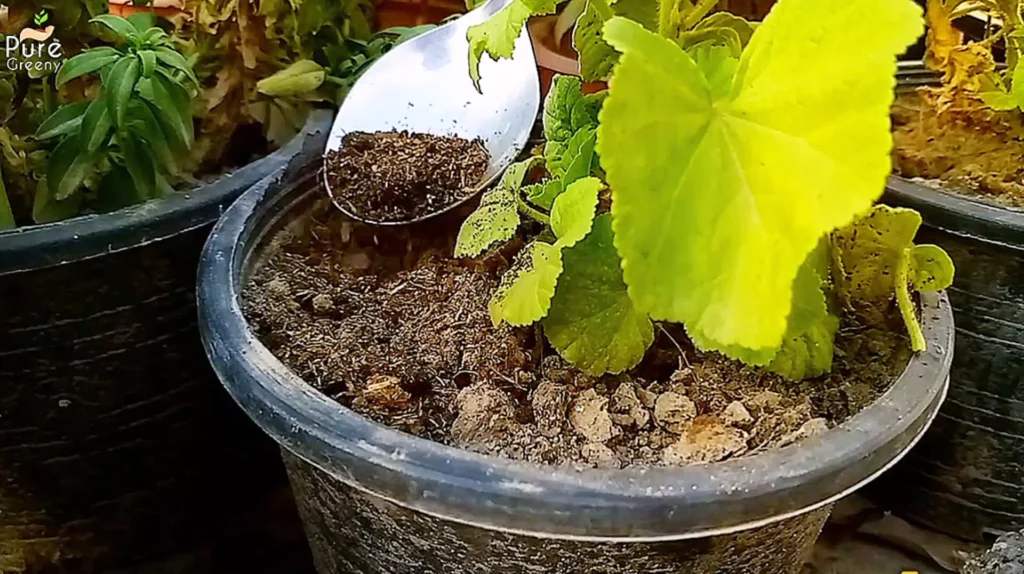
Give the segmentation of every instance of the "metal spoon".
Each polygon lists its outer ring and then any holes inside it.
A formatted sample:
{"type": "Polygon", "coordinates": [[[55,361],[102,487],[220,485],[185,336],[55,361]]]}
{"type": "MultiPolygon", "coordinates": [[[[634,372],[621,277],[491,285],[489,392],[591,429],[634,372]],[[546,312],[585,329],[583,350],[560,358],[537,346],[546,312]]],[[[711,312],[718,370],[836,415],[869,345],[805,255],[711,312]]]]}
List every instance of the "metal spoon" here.
{"type": "Polygon", "coordinates": [[[454,135],[470,140],[481,138],[490,154],[490,164],[478,186],[467,196],[444,208],[409,221],[373,221],[353,212],[349,203],[337,194],[344,190],[332,190],[325,175],[325,186],[336,207],[355,220],[374,225],[393,226],[415,223],[445,213],[469,200],[493,182],[523,150],[539,109],[539,80],[532,44],[525,29],[516,41],[512,59],[493,61],[485,55],[481,63],[481,93],[476,90],[469,76],[467,31],[470,26],[483,22],[509,4],[512,0],[491,0],[484,5],[453,21],[395,47],[363,74],[342,103],[327,142],[326,153],[340,149],[345,135],[351,132],[374,132],[395,130],[438,135],[454,135]]]}

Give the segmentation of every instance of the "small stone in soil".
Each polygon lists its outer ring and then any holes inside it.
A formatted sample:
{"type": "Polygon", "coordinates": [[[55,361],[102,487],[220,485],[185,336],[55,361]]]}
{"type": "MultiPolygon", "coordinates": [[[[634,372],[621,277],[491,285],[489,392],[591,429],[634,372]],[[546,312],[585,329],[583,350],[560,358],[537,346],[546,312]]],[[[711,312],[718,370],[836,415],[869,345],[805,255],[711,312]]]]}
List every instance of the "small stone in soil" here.
{"type": "Polygon", "coordinates": [[[573,425],[577,432],[591,442],[605,442],[621,433],[620,429],[615,425],[606,409],[608,399],[597,394],[593,388],[586,390],[578,396],[572,407],[570,418],[573,425]]]}
{"type": "Polygon", "coordinates": [[[371,408],[375,407],[387,410],[398,410],[408,408],[412,399],[412,395],[402,388],[398,379],[392,376],[376,375],[371,377],[366,386],[362,391],[356,402],[371,408]]]}
{"type": "Polygon", "coordinates": [[[490,161],[488,152],[479,138],[471,141],[458,137],[392,131],[374,133],[354,132],[345,136],[341,148],[325,155],[327,177],[333,198],[359,216],[368,220],[386,222],[409,221],[443,209],[470,195],[481,181],[490,161]]]}
{"type": "Polygon", "coordinates": [[[654,416],[657,423],[663,428],[677,434],[684,433],[697,414],[696,406],[693,401],[687,397],[672,391],[667,391],[657,398],[654,409],[654,416]]]}
{"type": "Polygon", "coordinates": [[[313,298],[312,303],[314,310],[318,313],[328,313],[333,307],[333,300],[328,294],[319,294],[313,298]]]}
{"type": "Polygon", "coordinates": [[[463,389],[457,396],[456,403],[459,413],[452,425],[451,436],[456,445],[466,448],[485,451],[493,447],[502,440],[504,434],[514,428],[514,406],[507,394],[487,383],[480,382],[463,389]]]}
{"type": "Polygon", "coordinates": [[[602,443],[596,442],[585,444],[581,449],[581,453],[588,462],[599,468],[619,468],[620,464],[618,459],[613,451],[602,443]]]}
{"type": "Polygon", "coordinates": [[[731,426],[746,427],[752,424],[755,421],[741,401],[734,401],[728,405],[722,415],[722,419],[724,423],[731,426]]]}
{"type": "Polygon", "coordinates": [[[667,447],[663,452],[662,457],[663,462],[670,465],[676,465],[717,462],[732,456],[742,454],[747,448],[747,434],[742,430],[726,426],[716,419],[708,417],[701,417],[675,442],[667,447]]]}
{"type": "Polygon", "coordinates": [[[548,381],[542,381],[533,392],[531,404],[535,421],[541,434],[548,437],[556,436],[562,429],[562,422],[565,418],[565,414],[570,401],[570,395],[567,387],[548,381]]]}
{"type": "Polygon", "coordinates": [[[620,384],[610,399],[609,410],[614,423],[624,426],[633,426],[638,429],[645,427],[650,418],[650,414],[643,406],[636,393],[636,386],[628,381],[620,384]]]}
{"type": "Polygon", "coordinates": [[[821,434],[829,429],[827,421],[823,418],[815,418],[806,422],[796,430],[788,434],[778,441],[776,446],[780,447],[790,445],[810,437],[821,434]]]}
{"type": "Polygon", "coordinates": [[[751,409],[760,414],[774,412],[780,408],[782,400],[780,394],[770,391],[763,391],[746,400],[746,406],[751,409]]]}

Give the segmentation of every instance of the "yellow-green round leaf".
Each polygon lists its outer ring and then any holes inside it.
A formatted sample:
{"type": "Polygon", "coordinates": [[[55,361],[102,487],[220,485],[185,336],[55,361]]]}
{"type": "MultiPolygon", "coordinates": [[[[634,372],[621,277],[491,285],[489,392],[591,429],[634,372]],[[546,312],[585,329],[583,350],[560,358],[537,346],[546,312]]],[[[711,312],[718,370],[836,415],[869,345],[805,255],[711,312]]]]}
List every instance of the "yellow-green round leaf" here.
{"type": "Polygon", "coordinates": [[[633,301],[654,318],[682,322],[718,345],[762,349],[781,346],[786,331],[796,272],[823,235],[863,214],[881,194],[891,166],[890,108],[895,82],[896,59],[922,32],[921,9],[911,0],[780,0],[745,48],[729,90],[713,90],[701,67],[676,44],[622,18],[614,18],[605,25],[605,39],[623,54],[613,74],[600,118],[598,150],[613,196],[615,240],[633,301]]]}

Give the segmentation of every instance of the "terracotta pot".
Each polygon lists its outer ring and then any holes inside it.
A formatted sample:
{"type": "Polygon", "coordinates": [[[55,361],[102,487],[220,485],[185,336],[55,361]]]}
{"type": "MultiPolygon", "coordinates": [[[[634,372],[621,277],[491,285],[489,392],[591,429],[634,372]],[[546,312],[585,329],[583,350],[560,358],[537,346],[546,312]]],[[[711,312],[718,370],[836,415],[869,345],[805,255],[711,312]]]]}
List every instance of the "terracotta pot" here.
{"type": "MultiPolygon", "coordinates": [[[[556,44],[554,36],[554,29],[557,19],[557,15],[532,18],[528,24],[540,75],[542,97],[547,95],[554,74],[579,75],[579,67],[578,56],[571,44],[571,34],[566,34],[562,39],[562,43],[556,44]]],[[[593,93],[607,88],[607,84],[603,82],[584,82],[583,89],[585,93],[593,93]]]]}
{"type": "Polygon", "coordinates": [[[170,17],[178,14],[183,11],[183,4],[182,0],[155,0],[148,6],[133,5],[132,0],[110,0],[109,5],[110,13],[126,18],[134,13],[145,12],[152,12],[161,17],[170,17]]]}
{"type": "Polygon", "coordinates": [[[384,29],[397,26],[405,26],[409,27],[440,22],[448,17],[465,11],[465,4],[459,0],[384,0],[375,2],[376,25],[375,29],[384,29]]]}

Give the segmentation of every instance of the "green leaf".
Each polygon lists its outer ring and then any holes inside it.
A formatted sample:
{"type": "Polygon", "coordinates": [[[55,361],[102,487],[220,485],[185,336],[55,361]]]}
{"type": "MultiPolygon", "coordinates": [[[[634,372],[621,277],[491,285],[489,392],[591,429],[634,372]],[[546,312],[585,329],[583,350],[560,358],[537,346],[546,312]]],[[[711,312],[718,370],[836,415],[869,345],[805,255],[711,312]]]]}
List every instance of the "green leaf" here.
{"type": "Polygon", "coordinates": [[[583,128],[576,132],[560,150],[560,154],[545,147],[546,152],[551,151],[550,155],[545,156],[549,172],[555,177],[561,178],[565,186],[590,174],[595,160],[595,150],[597,134],[596,130],[592,128],[583,128]]]}
{"type": "Polygon", "coordinates": [[[658,15],[658,27],[656,31],[660,36],[673,40],[678,40],[683,33],[690,30],[715,7],[716,0],[659,0],[658,15]]]}
{"type": "Polygon", "coordinates": [[[116,61],[125,55],[112,47],[100,47],[88,49],[68,60],[62,65],[56,76],[56,86],[60,87],[72,80],[83,75],[95,72],[116,61]]]}
{"type": "Polygon", "coordinates": [[[952,285],[955,269],[951,258],[943,249],[935,245],[926,244],[915,246],[910,255],[910,263],[909,270],[912,289],[923,292],[928,292],[944,290],[952,285]]]}
{"type": "Polygon", "coordinates": [[[101,148],[105,143],[112,127],[112,122],[108,109],[102,96],[90,103],[81,121],[80,140],[85,152],[93,152],[101,148]]]}
{"type": "Polygon", "coordinates": [[[132,38],[137,38],[139,32],[133,24],[124,18],[110,14],[103,14],[92,19],[91,22],[101,24],[111,30],[124,41],[132,38]]]}
{"type": "Polygon", "coordinates": [[[155,166],[153,161],[142,141],[131,133],[118,133],[118,139],[124,162],[125,167],[131,176],[137,191],[138,196],[143,199],[150,199],[158,196],[155,166]]]}
{"type": "Polygon", "coordinates": [[[589,175],[595,159],[594,150],[599,112],[604,100],[604,94],[583,95],[580,78],[560,75],[553,78],[551,89],[546,97],[542,121],[545,135],[544,155],[548,171],[555,177],[564,178],[563,186],[579,178],[589,175]]]}
{"type": "Polygon", "coordinates": [[[76,192],[91,173],[95,164],[99,158],[98,154],[84,151],[76,134],[64,139],[55,149],[50,156],[46,166],[46,176],[50,194],[56,201],[63,201],[76,192]]]}
{"type": "Polygon", "coordinates": [[[726,28],[733,30],[739,39],[741,48],[745,48],[752,37],[754,31],[754,27],[750,22],[743,18],[727,12],[716,12],[705,17],[692,28],[695,30],[726,28]]]}
{"type": "Polygon", "coordinates": [[[190,63],[181,54],[174,50],[166,47],[160,47],[155,50],[157,59],[164,64],[183,73],[195,86],[199,87],[199,82],[194,72],[190,63]]]}
{"type": "Polygon", "coordinates": [[[533,184],[524,187],[523,191],[528,201],[540,207],[550,210],[554,201],[564,190],[564,185],[562,179],[550,179],[541,183],[533,184]]]}
{"type": "Polygon", "coordinates": [[[678,39],[678,44],[686,50],[690,50],[692,47],[710,45],[725,47],[734,56],[739,57],[742,51],[742,46],[740,37],[736,31],[730,28],[721,27],[719,28],[710,28],[690,31],[682,33],[678,39]]]}
{"type": "Polygon", "coordinates": [[[576,181],[567,186],[566,190],[555,199],[552,208],[550,221],[551,227],[558,239],[556,246],[563,249],[571,247],[580,241],[590,232],[598,203],[599,193],[604,186],[600,179],[588,177],[576,181]]]}
{"type": "Polygon", "coordinates": [[[109,4],[108,0],[84,0],[83,3],[85,5],[89,18],[94,17],[109,11],[109,4]]]}
{"type": "Polygon", "coordinates": [[[564,252],[564,269],[543,325],[547,338],[564,359],[588,374],[618,373],[635,366],[642,358],[654,338],[653,325],[644,313],[636,308],[629,296],[622,275],[619,258],[614,247],[610,214],[603,214],[594,220],[592,229],[585,239],[564,252]]]}
{"type": "Polygon", "coordinates": [[[115,125],[121,127],[124,123],[124,116],[130,98],[140,78],[139,59],[131,57],[126,57],[114,64],[106,81],[103,86],[103,96],[115,125]]]}
{"type": "Polygon", "coordinates": [[[12,229],[16,227],[16,222],[10,204],[3,178],[2,168],[0,170],[0,231],[12,229]]]}
{"type": "Polygon", "coordinates": [[[137,33],[142,35],[143,40],[148,40],[146,33],[152,29],[156,29],[158,21],[156,14],[148,11],[139,11],[130,15],[127,19],[132,25],[137,33]]]}
{"type": "Polygon", "coordinates": [[[327,74],[324,68],[312,60],[301,60],[294,63],[287,68],[276,73],[262,80],[257,83],[257,91],[267,96],[274,97],[290,97],[308,93],[317,90],[325,81],[327,74]]]}
{"type": "Polygon", "coordinates": [[[755,351],[776,349],[783,343],[798,269],[823,236],[868,209],[881,192],[891,167],[889,109],[892,102],[896,57],[922,32],[921,9],[911,0],[851,0],[838,9],[836,3],[817,0],[779,0],[769,18],[754,33],[727,92],[719,96],[693,59],[678,45],[620,17],[605,25],[605,39],[623,53],[610,84],[610,92],[601,113],[597,149],[612,192],[617,249],[622,257],[625,280],[637,307],[656,318],[685,323],[688,330],[702,333],[717,347],[738,346],[755,351]],[[817,69],[812,83],[805,74],[817,69]]]}
{"type": "Polygon", "coordinates": [[[144,103],[137,103],[129,108],[127,125],[130,131],[147,143],[161,167],[168,173],[180,175],[182,171],[179,160],[176,154],[187,155],[188,147],[173,149],[164,128],[157,119],[150,106],[144,103]]]}
{"type": "Polygon", "coordinates": [[[527,20],[530,16],[551,14],[555,12],[556,4],[554,0],[512,0],[511,3],[484,22],[470,27],[467,32],[467,38],[469,42],[469,58],[470,76],[478,90],[480,89],[480,60],[485,53],[493,60],[512,57],[516,40],[520,35],[527,20]]]}
{"type": "Polygon", "coordinates": [[[619,53],[602,38],[603,23],[615,16],[621,16],[637,22],[649,30],[656,31],[658,25],[657,2],[650,0],[618,0],[610,3],[605,0],[590,0],[576,24],[573,35],[573,45],[579,56],[580,75],[584,80],[589,82],[606,80],[619,58],[619,53]]]}
{"type": "Polygon", "coordinates": [[[982,92],[978,94],[984,104],[993,110],[998,111],[1008,111],[1017,109],[1020,105],[1017,98],[1008,91],[992,91],[982,92]]]}
{"type": "Polygon", "coordinates": [[[583,94],[581,79],[575,76],[557,75],[553,77],[550,89],[544,101],[542,120],[545,142],[567,142],[578,130],[588,127],[597,127],[598,115],[604,97],[594,96],[588,97],[583,94]]]}
{"type": "Polygon", "coordinates": [[[167,38],[167,33],[159,27],[151,27],[146,29],[142,36],[144,42],[152,45],[159,43],[165,38],[167,38]]]}
{"type": "Polygon", "coordinates": [[[739,66],[739,58],[733,55],[732,49],[726,46],[712,43],[703,43],[688,49],[687,53],[691,56],[706,79],[712,98],[717,99],[728,97],[732,87],[732,83],[739,66]]]}
{"type": "Polygon", "coordinates": [[[459,231],[454,253],[456,258],[476,257],[494,244],[506,241],[512,237],[520,222],[520,218],[517,207],[516,195],[525,177],[536,163],[538,158],[532,158],[509,166],[497,186],[483,195],[480,205],[464,222],[459,231]]]}
{"type": "Polygon", "coordinates": [[[913,240],[922,222],[921,216],[915,210],[879,205],[858,220],[834,233],[836,246],[844,273],[837,282],[837,292],[842,302],[849,308],[858,302],[871,303],[891,301],[895,293],[895,278],[899,261],[913,245],[913,240]]]}
{"type": "Polygon", "coordinates": [[[69,197],[61,201],[56,200],[50,193],[47,178],[43,177],[39,182],[35,192],[32,213],[33,221],[38,224],[44,224],[67,219],[75,216],[79,213],[83,200],[83,193],[74,193],[69,197]]]}
{"type": "Polygon", "coordinates": [[[559,275],[562,271],[561,248],[539,241],[534,241],[519,252],[514,259],[511,268],[506,271],[497,290],[493,295],[488,306],[492,321],[496,327],[503,322],[516,326],[528,325],[542,318],[547,314],[559,275]]]}
{"type": "Polygon", "coordinates": [[[38,140],[45,141],[77,132],[82,124],[83,116],[90,103],[86,102],[77,102],[72,104],[68,104],[59,108],[39,126],[35,135],[38,140]]]}
{"type": "Polygon", "coordinates": [[[129,172],[124,166],[116,165],[108,172],[101,181],[94,206],[99,212],[112,212],[138,203],[146,199],[139,196],[137,188],[129,172]]]}
{"type": "Polygon", "coordinates": [[[821,242],[799,269],[793,286],[794,298],[793,308],[788,320],[788,327],[782,346],[767,368],[790,380],[797,381],[826,374],[831,370],[834,351],[834,338],[839,326],[839,319],[829,311],[827,299],[824,290],[827,286],[830,260],[827,240],[821,242]]]}
{"type": "Polygon", "coordinates": [[[184,142],[185,146],[189,147],[194,139],[194,129],[191,111],[191,104],[187,91],[158,69],[152,78],[139,82],[139,92],[143,99],[151,103],[154,113],[168,134],[172,134],[177,141],[184,142]]]}
{"type": "Polygon", "coordinates": [[[136,53],[139,60],[142,72],[141,73],[142,77],[147,78],[151,77],[155,71],[157,59],[155,51],[149,50],[141,50],[136,53]]]}

